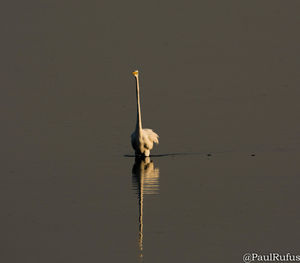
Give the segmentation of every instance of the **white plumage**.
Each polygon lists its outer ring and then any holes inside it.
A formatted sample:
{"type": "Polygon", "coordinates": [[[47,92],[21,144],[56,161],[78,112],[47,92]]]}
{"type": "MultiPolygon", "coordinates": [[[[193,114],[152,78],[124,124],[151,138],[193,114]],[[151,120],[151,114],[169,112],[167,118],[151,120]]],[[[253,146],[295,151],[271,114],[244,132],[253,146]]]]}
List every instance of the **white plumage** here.
{"type": "Polygon", "coordinates": [[[137,119],[135,131],[132,133],[131,138],[131,143],[136,155],[150,156],[149,155],[154,143],[158,144],[159,142],[158,140],[159,136],[151,129],[142,129],[141,113],[140,104],[139,83],[139,79],[138,72],[137,70],[132,73],[135,77],[136,81],[136,87],[137,109],[137,119]]]}

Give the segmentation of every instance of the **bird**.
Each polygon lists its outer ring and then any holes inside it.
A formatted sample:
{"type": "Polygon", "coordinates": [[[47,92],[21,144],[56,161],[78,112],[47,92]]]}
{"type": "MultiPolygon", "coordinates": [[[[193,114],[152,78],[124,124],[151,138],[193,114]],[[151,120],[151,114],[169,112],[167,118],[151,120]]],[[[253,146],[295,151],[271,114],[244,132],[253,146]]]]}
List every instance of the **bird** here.
{"type": "Polygon", "coordinates": [[[140,101],[139,80],[139,72],[140,71],[136,70],[132,72],[132,73],[135,78],[136,84],[136,96],[137,110],[137,114],[136,127],[134,131],[131,135],[131,142],[132,146],[135,151],[135,155],[138,156],[145,157],[149,157],[150,155],[150,150],[152,150],[154,143],[158,144],[159,142],[158,138],[160,136],[151,129],[143,129],[142,126],[141,110],[140,105],[140,101]]]}

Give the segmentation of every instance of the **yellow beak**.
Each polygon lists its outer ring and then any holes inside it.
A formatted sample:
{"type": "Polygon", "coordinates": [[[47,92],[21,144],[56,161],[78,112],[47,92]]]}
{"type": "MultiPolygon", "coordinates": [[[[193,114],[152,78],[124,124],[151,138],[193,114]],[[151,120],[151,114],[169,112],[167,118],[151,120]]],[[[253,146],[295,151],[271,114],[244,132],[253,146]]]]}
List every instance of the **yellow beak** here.
{"type": "Polygon", "coordinates": [[[138,70],[137,70],[131,73],[135,76],[138,76],[138,70]]]}

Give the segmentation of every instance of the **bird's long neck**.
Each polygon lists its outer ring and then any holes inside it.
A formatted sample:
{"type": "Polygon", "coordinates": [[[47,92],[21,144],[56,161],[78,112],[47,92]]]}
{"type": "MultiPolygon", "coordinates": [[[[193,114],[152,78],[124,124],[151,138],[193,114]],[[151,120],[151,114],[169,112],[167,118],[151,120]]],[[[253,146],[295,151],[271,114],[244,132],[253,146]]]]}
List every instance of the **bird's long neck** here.
{"type": "Polygon", "coordinates": [[[142,128],[141,112],[140,105],[140,100],[139,83],[139,79],[137,75],[136,77],[136,91],[137,107],[137,115],[136,130],[140,132],[141,132],[142,128]]]}

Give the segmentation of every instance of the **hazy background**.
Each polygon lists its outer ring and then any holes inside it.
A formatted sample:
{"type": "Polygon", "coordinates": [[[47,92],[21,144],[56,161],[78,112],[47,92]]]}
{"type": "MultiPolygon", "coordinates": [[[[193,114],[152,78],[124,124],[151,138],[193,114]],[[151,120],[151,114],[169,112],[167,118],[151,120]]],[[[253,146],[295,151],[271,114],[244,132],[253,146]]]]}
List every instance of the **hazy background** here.
{"type": "Polygon", "coordinates": [[[131,72],[136,69],[140,70],[143,125],[153,129],[161,136],[161,144],[153,150],[153,154],[196,153],[200,155],[176,155],[153,158],[154,164],[160,169],[159,194],[144,196],[144,262],[241,262],[243,253],[299,252],[300,236],[299,232],[300,142],[299,68],[300,64],[299,1],[39,1],[23,1],[2,1],[0,9],[1,42],[0,79],[0,146],[1,262],[11,263],[56,262],[138,262],[138,196],[132,185],[132,167],[135,159],[123,156],[132,153],[129,137],[135,126],[135,84],[131,72]]]}

